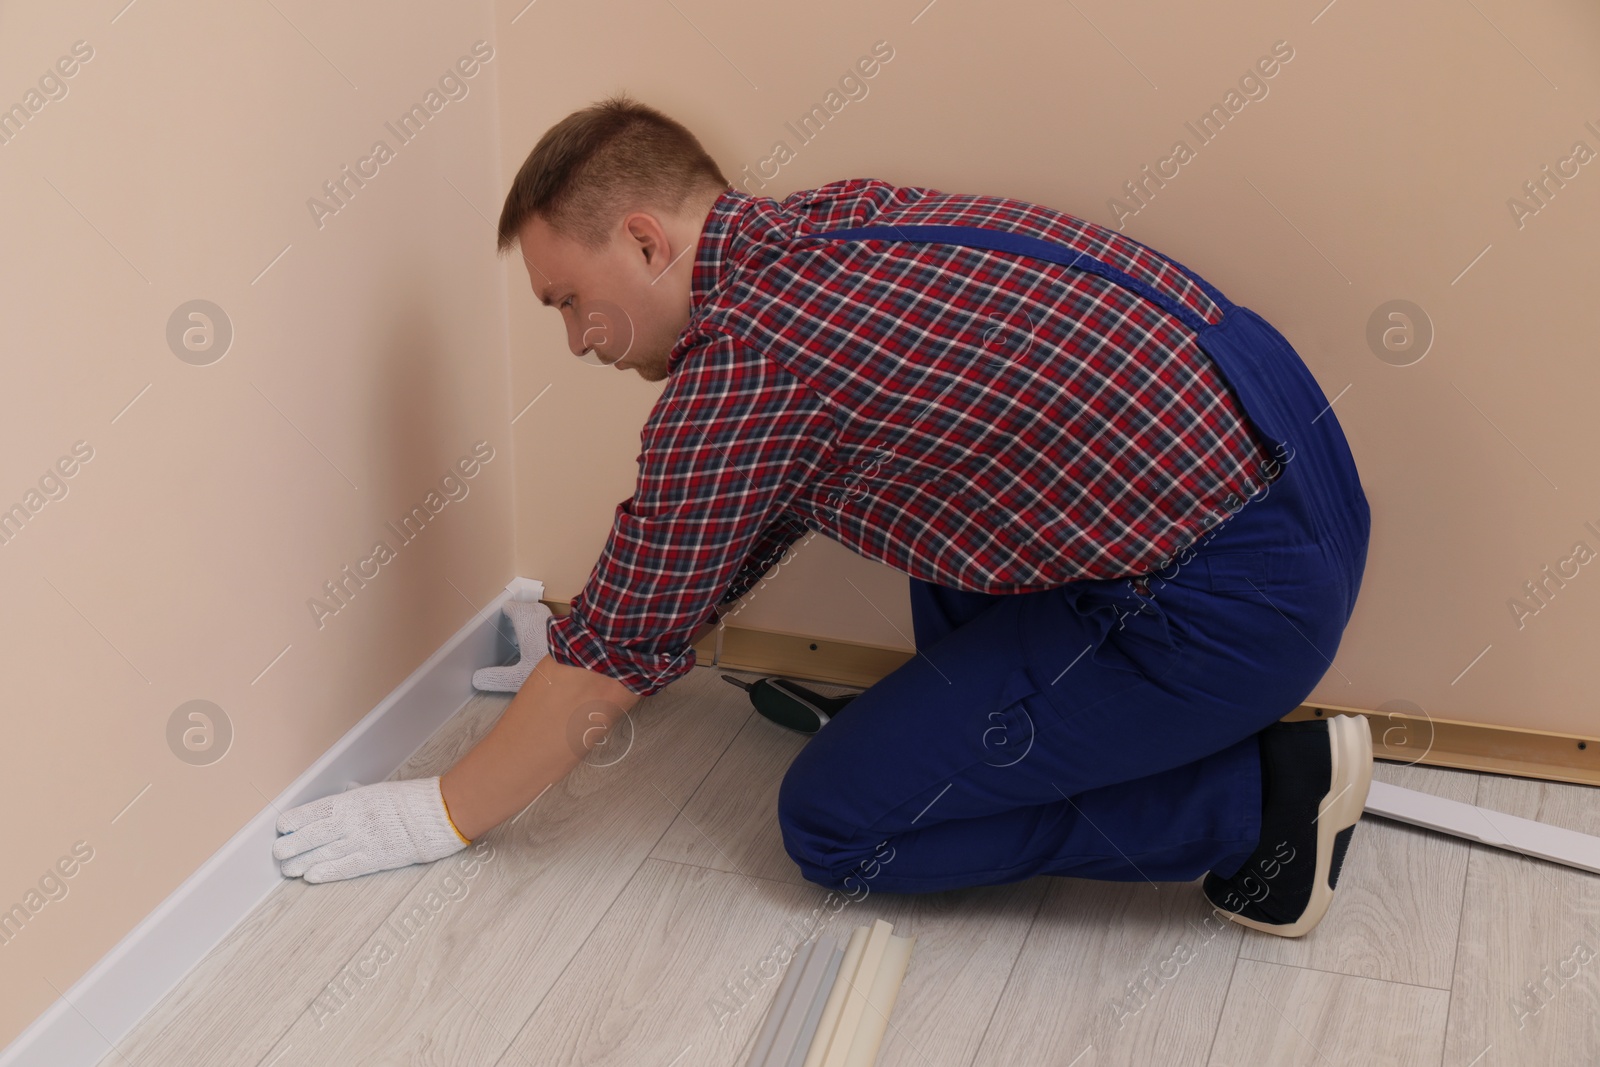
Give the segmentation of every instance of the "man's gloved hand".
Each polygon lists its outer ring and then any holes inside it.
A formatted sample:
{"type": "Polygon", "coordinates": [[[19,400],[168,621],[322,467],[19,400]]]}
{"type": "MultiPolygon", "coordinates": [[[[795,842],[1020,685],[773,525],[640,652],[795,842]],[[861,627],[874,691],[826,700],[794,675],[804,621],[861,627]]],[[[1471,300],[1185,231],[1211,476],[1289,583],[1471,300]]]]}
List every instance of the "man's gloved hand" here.
{"type": "Polygon", "coordinates": [[[553,615],[550,609],[541,602],[510,600],[503,605],[502,612],[513,625],[519,654],[518,661],[513,664],[480,668],[473,673],[473,688],[484,691],[518,692],[538,662],[548,654],[547,625],[553,615]]]}
{"type": "Polygon", "coordinates": [[[285,877],[303,876],[310,884],[339,880],[412,864],[430,862],[457,852],[471,843],[455,829],[444,803],[438,776],[382,782],[327,796],[282,812],[277,822],[278,839],[271,850],[285,877]]]}

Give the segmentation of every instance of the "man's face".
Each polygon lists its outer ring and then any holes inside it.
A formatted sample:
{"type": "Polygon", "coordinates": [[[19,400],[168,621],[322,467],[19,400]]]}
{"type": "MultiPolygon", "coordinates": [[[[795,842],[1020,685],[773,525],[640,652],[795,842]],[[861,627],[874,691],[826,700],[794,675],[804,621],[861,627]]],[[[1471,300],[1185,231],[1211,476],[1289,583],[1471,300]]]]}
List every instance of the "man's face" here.
{"type": "Polygon", "coordinates": [[[647,381],[656,382],[667,378],[667,357],[687,324],[690,310],[690,279],[701,219],[687,225],[682,219],[640,211],[621,218],[607,245],[592,251],[573,240],[555,233],[542,218],[535,217],[520,231],[519,244],[535,297],[559,310],[566,328],[569,348],[576,357],[590,350],[605,364],[617,369],[634,370],[647,381]]]}

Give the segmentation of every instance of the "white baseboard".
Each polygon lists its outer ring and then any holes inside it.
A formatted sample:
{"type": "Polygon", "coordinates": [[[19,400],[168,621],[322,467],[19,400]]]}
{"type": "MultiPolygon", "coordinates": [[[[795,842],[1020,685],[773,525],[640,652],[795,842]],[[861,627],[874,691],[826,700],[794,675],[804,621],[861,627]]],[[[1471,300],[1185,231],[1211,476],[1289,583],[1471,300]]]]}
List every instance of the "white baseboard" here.
{"type": "Polygon", "coordinates": [[[543,598],[543,582],[519,577],[457,632],[261,812],[228,841],[0,1054],[0,1067],[93,1067],[282,881],[271,852],[278,812],[338,791],[353,782],[370,783],[386,779],[477,693],[470,682],[474,670],[498,662],[505,649],[498,632],[503,604],[509,600],[537,600],[543,598]]]}
{"type": "Polygon", "coordinates": [[[1372,781],[1364,812],[1594,873],[1600,873],[1600,838],[1568,829],[1377,781],[1372,781]]]}

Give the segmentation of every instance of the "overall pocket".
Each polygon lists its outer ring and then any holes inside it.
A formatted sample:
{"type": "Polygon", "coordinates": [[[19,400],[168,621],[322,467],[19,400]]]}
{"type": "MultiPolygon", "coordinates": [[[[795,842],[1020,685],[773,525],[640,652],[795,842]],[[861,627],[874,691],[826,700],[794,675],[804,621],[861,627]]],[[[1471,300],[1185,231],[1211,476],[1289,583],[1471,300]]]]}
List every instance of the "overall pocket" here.
{"type": "Polygon", "coordinates": [[[1102,666],[1131,672],[1147,680],[1157,680],[1176,665],[1184,651],[1183,641],[1157,596],[1145,596],[1136,591],[1128,578],[1072,583],[1080,588],[1072,600],[1073,609],[1095,624],[1099,639],[1089,657],[1102,666]]]}

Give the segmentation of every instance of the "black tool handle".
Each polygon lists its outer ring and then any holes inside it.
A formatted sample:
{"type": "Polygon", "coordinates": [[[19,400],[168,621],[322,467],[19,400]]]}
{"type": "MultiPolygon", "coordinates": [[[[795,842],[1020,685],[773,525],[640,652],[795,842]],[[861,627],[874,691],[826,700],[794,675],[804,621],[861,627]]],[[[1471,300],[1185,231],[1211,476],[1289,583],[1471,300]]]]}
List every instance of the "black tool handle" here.
{"type": "Polygon", "coordinates": [[[778,724],[802,733],[813,734],[836,715],[859,694],[847,694],[835,697],[824,696],[785,678],[774,677],[761,679],[752,684],[749,690],[752,702],[760,714],[778,724]]]}

